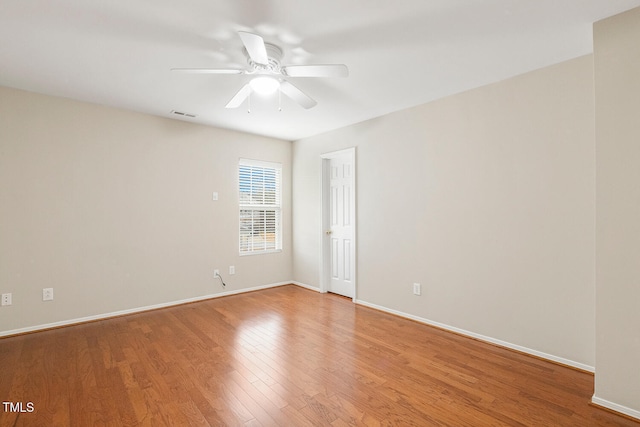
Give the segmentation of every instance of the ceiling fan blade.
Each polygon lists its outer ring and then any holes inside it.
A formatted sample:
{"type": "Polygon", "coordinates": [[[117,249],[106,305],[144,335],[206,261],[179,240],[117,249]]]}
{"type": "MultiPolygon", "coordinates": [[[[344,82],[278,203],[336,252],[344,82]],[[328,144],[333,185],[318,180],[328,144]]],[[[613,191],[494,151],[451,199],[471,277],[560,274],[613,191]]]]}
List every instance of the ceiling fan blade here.
{"type": "Polygon", "coordinates": [[[241,88],[227,104],[224,108],[236,108],[240,106],[249,96],[251,92],[251,89],[248,83],[241,88]]]}
{"type": "Polygon", "coordinates": [[[280,88],[281,92],[296,102],[304,108],[307,109],[314,107],[318,103],[295,86],[287,81],[282,81],[280,84],[280,88]]]}
{"type": "Polygon", "coordinates": [[[251,59],[256,63],[262,65],[268,65],[268,57],[265,44],[263,38],[259,35],[247,32],[239,31],[239,35],[251,59]]]}
{"type": "Polygon", "coordinates": [[[286,75],[293,77],[346,77],[349,75],[349,71],[346,65],[342,64],[329,64],[325,65],[290,65],[281,68],[286,75]]]}
{"type": "Polygon", "coordinates": [[[240,69],[220,69],[198,68],[172,68],[171,71],[187,73],[202,74],[245,74],[247,71],[240,69]]]}

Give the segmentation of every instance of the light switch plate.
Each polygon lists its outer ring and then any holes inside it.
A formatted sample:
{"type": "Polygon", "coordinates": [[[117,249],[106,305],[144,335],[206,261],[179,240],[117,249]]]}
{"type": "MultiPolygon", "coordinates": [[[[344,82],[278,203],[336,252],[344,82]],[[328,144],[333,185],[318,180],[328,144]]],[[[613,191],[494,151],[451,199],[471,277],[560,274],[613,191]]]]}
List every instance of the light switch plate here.
{"type": "Polygon", "coordinates": [[[414,283],[413,286],[413,294],[418,296],[421,295],[421,285],[418,283],[414,283]]]}

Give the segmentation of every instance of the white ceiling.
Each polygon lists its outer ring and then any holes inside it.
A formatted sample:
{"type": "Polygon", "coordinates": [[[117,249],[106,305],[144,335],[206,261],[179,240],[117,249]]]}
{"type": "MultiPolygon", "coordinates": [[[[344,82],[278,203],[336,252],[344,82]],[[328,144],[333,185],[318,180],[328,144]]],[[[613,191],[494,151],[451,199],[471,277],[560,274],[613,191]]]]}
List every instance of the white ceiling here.
{"type": "Polygon", "coordinates": [[[172,109],[197,115],[193,122],[291,140],[318,134],[493,82],[592,52],[592,22],[640,5],[640,0],[201,0],[0,0],[0,85],[168,117],[172,109]],[[345,63],[351,69],[349,78],[288,78],[319,104],[308,111],[282,96],[282,111],[278,111],[278,96],[263,100],[253,96],[251,114],[244,107],[232,110],[223,108],[250,76],[183,74],[171,72],[170,68],[191,67],[223,68],[247,66],[237,30],[255,32],[284,50],[283,64],[345,63]]]}

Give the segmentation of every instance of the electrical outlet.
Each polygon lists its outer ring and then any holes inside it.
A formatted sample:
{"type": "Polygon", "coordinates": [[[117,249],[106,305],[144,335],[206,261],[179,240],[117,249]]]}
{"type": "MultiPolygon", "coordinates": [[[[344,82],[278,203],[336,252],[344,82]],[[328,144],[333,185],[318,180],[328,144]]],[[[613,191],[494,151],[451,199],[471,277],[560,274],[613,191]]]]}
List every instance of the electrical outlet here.
{"type": "Polygon", "coordinates": [[[421,284],[417,283],[414,283],[413,286],[413,294],[418,296],[421,295],[421,284]]]}
{"type": "Polygon", "coordinates": [[[10,293],[5,293],[1,295],[1,305],[3,306],[7,306],[12,305],[12,294],[10,293]]]}
{"type": "Polygon", "coordinates": [[[235,266],[229,266],[229,275],[234,275],[235,273],[235,266]]]}
{"type": "Polygon", "coordinates": [[[53,290],[53,288],[43,288],[42,293],[42,297],[43,301],[50,301],[54,299],[53,290]]]}
{"type": "Polygon", "coordinates": [[[218,278],[220,275],[219,269],[215,269],[214,272],[214,278],[218,278]]]}

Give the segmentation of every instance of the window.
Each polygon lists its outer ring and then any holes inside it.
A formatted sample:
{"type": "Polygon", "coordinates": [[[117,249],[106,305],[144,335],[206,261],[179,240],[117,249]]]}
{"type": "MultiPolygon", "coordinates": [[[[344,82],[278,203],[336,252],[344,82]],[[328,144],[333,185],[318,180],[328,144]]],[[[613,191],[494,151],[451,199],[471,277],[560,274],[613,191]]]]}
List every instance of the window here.
{"type": "Polygon", "coordinates": [[[282,249],[281,212],[281,164],[241,159],[239,164],[239,251],[241,255],[275,252],[282,249]]]}

